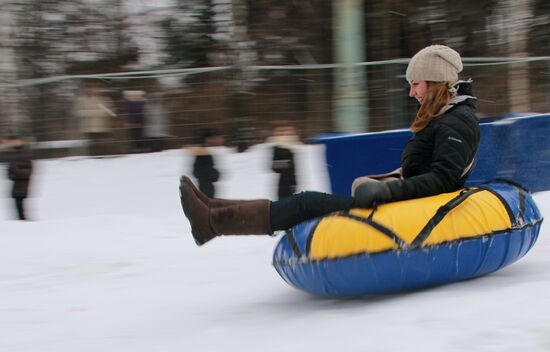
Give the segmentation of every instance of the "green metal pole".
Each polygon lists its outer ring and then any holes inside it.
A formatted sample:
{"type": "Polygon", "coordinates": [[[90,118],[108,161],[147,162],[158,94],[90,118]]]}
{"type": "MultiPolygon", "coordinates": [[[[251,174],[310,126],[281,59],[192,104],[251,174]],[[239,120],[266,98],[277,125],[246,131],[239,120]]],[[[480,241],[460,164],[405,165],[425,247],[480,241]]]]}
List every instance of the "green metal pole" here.
{"type": "Polygon", "coordinates": [[[336,62],[343,65],[335,70],[335,93],[333,117],[337,131],[344,132],[365,132],[368,128],[368,116],[366,82],[365,68],[357,64],[365,60],[365,48],[363,15],[363,0],[334,0],[334,49],[336,62]]]}

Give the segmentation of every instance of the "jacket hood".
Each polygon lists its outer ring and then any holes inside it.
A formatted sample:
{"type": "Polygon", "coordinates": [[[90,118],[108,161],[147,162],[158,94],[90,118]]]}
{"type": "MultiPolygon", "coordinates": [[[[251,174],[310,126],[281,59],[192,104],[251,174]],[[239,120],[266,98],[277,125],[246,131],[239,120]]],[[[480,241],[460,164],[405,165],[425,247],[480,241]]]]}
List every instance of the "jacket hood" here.
{"type": "Polygon", "coordinates": [[[469,79],[466,81],[458,81],[453,85],[452,90],[453,95],[448,104],[440,110],[438,116],[443,114],[454,107],[460,104],[465,104],[475,109],[477,106],[477,98],[473,95],[472,84],[473,80],[469,79]]]}

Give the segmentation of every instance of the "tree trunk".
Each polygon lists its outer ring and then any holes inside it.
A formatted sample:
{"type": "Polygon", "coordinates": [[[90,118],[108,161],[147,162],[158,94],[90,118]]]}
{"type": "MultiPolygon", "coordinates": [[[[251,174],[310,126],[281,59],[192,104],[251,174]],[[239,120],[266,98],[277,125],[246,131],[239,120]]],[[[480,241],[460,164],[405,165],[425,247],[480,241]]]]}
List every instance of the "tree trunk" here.
{"type": "MultiPolygon", "coordinates": [[[[509,56],[524,57],[528,56],[527,47],[528,49],[528,38],[530,19],[533,15],[533,8],[531,0],[504,0],[504,7],[509,17],[507,22],[511,25],[508,32],[509,40],[509,56]]],[[[531,111],[530,96],[529,71],[529,62],[511,63],[509,67],[508,84],[508,92],[510,105],[509,112],[527,112],[531,111]]]]}

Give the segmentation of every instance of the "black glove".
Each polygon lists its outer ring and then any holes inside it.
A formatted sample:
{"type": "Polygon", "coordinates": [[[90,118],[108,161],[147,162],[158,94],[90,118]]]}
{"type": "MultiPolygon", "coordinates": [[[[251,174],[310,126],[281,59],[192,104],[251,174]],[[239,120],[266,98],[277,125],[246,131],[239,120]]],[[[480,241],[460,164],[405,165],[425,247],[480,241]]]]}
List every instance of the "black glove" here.
{"type": "Polygon", "coordinates": [[[356,205],[361,208],[371,208],[377,203],[383,203],[391,200],[391,193],[389,188],[385,182],[367,182],[362,184],[356,188],[355,193],[356,205]]]}

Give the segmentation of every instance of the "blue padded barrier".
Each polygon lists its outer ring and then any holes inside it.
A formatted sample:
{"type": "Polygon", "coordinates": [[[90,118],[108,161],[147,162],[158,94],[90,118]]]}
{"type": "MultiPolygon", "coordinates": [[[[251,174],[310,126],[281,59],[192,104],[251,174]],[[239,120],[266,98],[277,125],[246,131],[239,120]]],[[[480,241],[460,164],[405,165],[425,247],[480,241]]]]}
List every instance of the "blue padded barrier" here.
{"type": "MultiPolygon", "coordinates": [[[[481,140],[477,165],[469,179],[467,185],[475,185],[497,179],[506,179],[522,185],[532,192],[550,190],[550,114],[542,115],[520,116],[482,119],[480,124],[481,132],[481,140]]],[[[393,130],[393,131],[359,134],[341,134],[335,133],[316,136],[313,141],[326,145],[326,159],[333,194],[350,194],[351,184],[356,177],[389,172],[399,167],[401,153],[405,145],[412,135],[409,130],[393,130]]]]}

